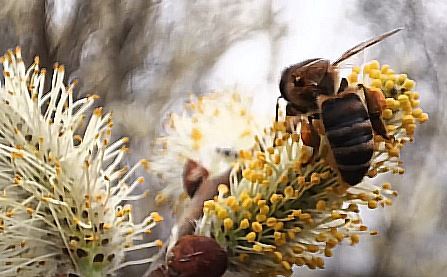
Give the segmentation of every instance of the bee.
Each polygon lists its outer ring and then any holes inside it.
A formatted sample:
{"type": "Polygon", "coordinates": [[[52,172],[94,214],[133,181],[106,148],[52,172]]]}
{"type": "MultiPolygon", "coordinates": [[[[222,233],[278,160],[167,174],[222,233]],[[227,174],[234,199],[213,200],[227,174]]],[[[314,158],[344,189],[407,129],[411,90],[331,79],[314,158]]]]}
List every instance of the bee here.
{"type": "MultiPolygon", "coordinates": [[[[356,87],[349,87],[346,79],[342,78],[337,90],[336,85],[338,81],[338,65],[343,61],[369,47],[402,30],[402,28],[398,28],[361,43],[348,50],[332,64],[328,59],[319,58],[309,59],[286,68],[282,73],[279,87],[281,95],[278,99],[283,98],[287,101],[286,110],[286,116],[301,116],[302,120],[301,132],[304,143],[316,149],[320,148],[320,135],[327,139],[330,147],[330,156],[344,181],[352,186],[360,182],[368,171],[374,148],[373,135],[375,133],[389,140],[381,115],[385,99],[381,92],[360,85],[356,87]]],[[[277,100],[276,113],[276,120],[278,120],[279,104],[277,100]]]]}

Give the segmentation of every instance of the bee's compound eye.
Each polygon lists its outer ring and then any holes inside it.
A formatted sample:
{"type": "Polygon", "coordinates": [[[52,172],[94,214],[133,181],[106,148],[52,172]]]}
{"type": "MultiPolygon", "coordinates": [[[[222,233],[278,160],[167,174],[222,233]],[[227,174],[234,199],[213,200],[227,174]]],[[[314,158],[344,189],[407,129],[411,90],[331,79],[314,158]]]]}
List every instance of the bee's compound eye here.
{"type": "Polygon", "coordinates": [[[293,82],[295,87],[303,87],[305,84],[304,79],[298,76],[296,78],[294,75],[294,80],[293,82]]]}

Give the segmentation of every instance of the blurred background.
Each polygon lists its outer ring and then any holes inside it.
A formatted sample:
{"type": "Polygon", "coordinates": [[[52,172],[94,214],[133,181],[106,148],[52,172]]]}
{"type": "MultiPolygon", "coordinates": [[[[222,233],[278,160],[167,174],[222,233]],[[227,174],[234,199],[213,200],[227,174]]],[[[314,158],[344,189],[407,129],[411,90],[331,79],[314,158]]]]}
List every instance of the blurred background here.
{"type": "MultiPolygon", "coordinates": [[[[333,258],[328,259],[325,270],[310,271],[301,267],[296,276],[445,276],[447,271],[447,199],[445,149],[446,121],[447,47],[446,19],[447,2],[415,0],[373,1],[337,0],[327,1],[206,0],[188,1],[169,0],[87,1],[76,0],[56,1],[0,0],[0,51],[20,45],[26,62],[30,64],[33,56],[39,55],[44,66],[50,68],[55,61],[65,65],[69,80],[80,79],[78,95],[97,94],[101,96],[100,104],[114,113],[115,134],[131,137],[131,160],[150,156],[149,150],[154,138],[159,135],[163,119],[167,112],[177,110],[187,98],[189,93],[204,94],[212,90],[237,89],[254,97],[259,109],[274,109],[274,102],[279,93],[278,86],[281,70],[289,65],[314,56],[335,59],[346,50],[359,42],[397,27],[405,27],[404,31],[348,61],[347,66],[374,59],[390,65],[397,72],[404,72],[417,82],[417,89],[421,95],[421,106],[430,116],[430,121],[416,130],[416,144],[405,147],[402,158],[408,173],[402,176],[385,175],[382,179],[391,181],[400,193],[393,206],[384,210],[362,211],[367,224],[380,232],[379,236],[365,237],[357,247],[343,245],[337,249],[333,258]]],[[[140,213],[148,210],[152,203],[142,203],[140,213]]],[[[169,225],[160,230],[167,234],[169,225]]]]}

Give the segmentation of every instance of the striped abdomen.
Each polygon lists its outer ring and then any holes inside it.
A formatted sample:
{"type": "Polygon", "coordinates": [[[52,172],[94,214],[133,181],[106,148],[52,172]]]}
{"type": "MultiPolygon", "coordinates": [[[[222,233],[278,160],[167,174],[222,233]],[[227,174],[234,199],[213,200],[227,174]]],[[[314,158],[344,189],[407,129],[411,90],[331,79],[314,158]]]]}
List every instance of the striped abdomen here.
{"type": "Polygon", "coordinates": [[[351,185],[354,185],[360,182],[368,171],[373,152],[373,135],[371,122],[369,118],[367,109],[358,95],[354,92],[345,92],[334,97],[326,98],[321,104],[321,115],[326,135],[330,144],[337,166],[344,181],[351,185]]]}

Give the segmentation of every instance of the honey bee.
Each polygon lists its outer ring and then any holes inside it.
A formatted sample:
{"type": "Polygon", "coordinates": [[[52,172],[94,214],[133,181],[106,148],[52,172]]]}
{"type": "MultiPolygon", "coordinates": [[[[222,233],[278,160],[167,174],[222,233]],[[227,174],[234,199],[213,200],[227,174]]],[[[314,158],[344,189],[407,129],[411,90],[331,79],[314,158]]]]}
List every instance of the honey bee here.
{"type": "MultiPolygon", "coordinates": [[[[338,81],[338,65],[343,61],[369,47],[402,30],[402,28],[398,28],[361,43],[348,50],[332,64],[329,60],[320,58],[309,59],[286,68],[282,73],[279,86],[281,95],[278,99],[283,98],[287,101],[286,110],[286,116],[301,116],[302,127],[301,132],[304,143],[319,150],[320,145],[320,135],[327,139],[335,165],[344,181],[352,186],[360,182],[368,171],[374,148],[373,135],[375,133],[389,140],[381,115],[385,98],[381,92],[360,85],[356,87],[349,87],[346,79],[342,78],[338,90],[335,85],[338,81]]],[[[276,114],[277,121],[279,105],[277,101],[276,114]]]]}

